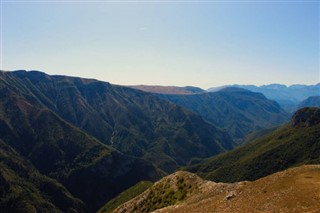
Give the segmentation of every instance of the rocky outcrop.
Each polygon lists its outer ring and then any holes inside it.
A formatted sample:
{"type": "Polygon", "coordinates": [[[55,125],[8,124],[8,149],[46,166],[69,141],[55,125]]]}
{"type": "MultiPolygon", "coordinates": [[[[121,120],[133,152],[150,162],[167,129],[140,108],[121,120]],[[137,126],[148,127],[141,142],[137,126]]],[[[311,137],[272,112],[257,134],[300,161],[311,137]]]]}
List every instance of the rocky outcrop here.
{"type": "Polygon", "coordinates": [[[302,126],[310,127],[315,125],[320,124],[320,108],[314,107],[307,107],[299,110],[294,114],[291,120],[291,123],[293,127],[302,126]]]}

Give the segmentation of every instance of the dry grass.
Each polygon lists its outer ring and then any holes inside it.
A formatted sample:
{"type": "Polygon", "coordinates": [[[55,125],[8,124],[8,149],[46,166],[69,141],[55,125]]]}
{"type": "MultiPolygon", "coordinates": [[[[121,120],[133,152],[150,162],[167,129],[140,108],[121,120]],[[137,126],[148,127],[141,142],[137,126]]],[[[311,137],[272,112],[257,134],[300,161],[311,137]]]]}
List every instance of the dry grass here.
{"type": "Polygon", "coordinates": [[[192,212],[197,213],[217,212],[221,213],[230,212],[253,212],[251,213],[260,212],[283,212],[292,213],[311,212],[315,213],[320,212],[320,165],[308,165],[287,170],[265,177],[253,182],[241,182],[232,184],[228,184],[208,182],[202,186],[206,189],[199,194],[195,194],[179,205],[172,206],[156,211],[158,213],[170,212],[175,213],[188,213],[192,212]]]}
{"type": "Polygon", "coordinates": [[[133,199],[122,205],[113,211],[115,213],[134,212],[145,213],[149,212],[168,206],[180,203],[184,200],[191,196],[195,194],[201,194],[202,185],[209,181],[204,181],[196,175],[188,172],[179,171],[162,179],[156,183],[143,193],[133,199]]]}

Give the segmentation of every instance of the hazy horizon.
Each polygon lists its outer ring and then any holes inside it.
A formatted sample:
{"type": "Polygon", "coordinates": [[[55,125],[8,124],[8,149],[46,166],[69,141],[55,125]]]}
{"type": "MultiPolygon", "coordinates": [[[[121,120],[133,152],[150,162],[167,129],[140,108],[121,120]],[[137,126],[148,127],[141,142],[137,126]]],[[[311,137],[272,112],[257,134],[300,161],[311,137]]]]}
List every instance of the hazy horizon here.
{"type": "Polygon", "coordinates": [[[230,84],[224,84],[213,86],[206,88],[195,85],[170,85],[150,84],[117,84],[109,81],[103,80],[97,78],[83,77],[75,75],[55,74],[51,74],[44,72],[46,71],[38,70],[28,70],[20,69],[18,70],[0,70],[1,71],[6,72],[25,71],[30,72],[34,71],[38,72],[42,72],[49,75],[56,76],[57,76],[78,77],[86,79],[91,79],[100,81],[107,82],[114,85],[125,86],[158,86],[163,87],[161,86],[168,87],[188,87],[188,86],[201,88],[202,89],[207,90],[211,88],[217,88],[227,86],[237,86],[235,85],[242,86],[255,86],[260,87],[264,86],[277,85],[285,85],[286,87],[303,85],[304,86],[315,86],[319,84],[320,84],[320,81],[315,83],[316,84],[303,84],[299,83],[295,84],[284,84],[276,82],[271,83],[267,84],[259,84],[261,85],[255,84],[240,84],[236,83],[230,84]]]}
{"type": "Polygon", "coordinates": [[[296,1],[292,2],[274,1],[226,1],[179,2],[159,1],[148,2],[144,1],[98,1],[94,2],[72,1],[1,1],[1,70],[38,70],[49,74],[74,76],[97,79],[120,85],[198,86],[205,89],[218,86],[233,84],[242,84],[265,85],[275,83],[288,85],[299,84],[313,85],[320,82],[319,41],[319,1],[296,1]]]}

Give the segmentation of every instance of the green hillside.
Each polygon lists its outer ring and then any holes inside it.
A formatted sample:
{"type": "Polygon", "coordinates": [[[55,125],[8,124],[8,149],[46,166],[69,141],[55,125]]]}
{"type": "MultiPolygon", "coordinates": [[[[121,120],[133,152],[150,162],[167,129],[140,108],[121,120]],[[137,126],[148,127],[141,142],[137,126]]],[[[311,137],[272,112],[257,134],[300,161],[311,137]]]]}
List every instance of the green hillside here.
{"type": "Polygon", "coordinates": [[[126,190],[119,194],[118,196],[111,200],[102,207],[98,212],[99,213],[107,213],[111,212],[119,206],[135,197],[139,195],[149,188],[153,185],[153,183],[148,181],[142,181],[140,182],[126,190]]]}
{"type": "MultiPolygon", "coordinates": [[[[64,185],[70,192],[74,196],[81,199],[87,206],[82,210],[91,212],[96,210],[109,200],[122,191],[142,180],[147,180],[154,181],[163,176],[163,172],[160,171],[149,162],[136,158],[125,155],[103,144],[93,137],[89,135],[67,122],[51,111],[31,99],[35,96],[24,98],[19,91],[15,91],[0,82],[0,116],[0,139],[22,156],[30,161],[35,168],[45,175],[55,179],[64,185]]],[[[22,190],[26,193],[31,190],[27,187],[22,190]]]]}
{"type": "Polygon", "coordinates": [[[115,86],[105,82],[94,80],[62,76],[50,76],[40,72],[15,71],[17,72],[0,72],[0,85],[9,93],[15,93],[18,98],[24,98],[30,105],[49,109],[65,120],[106,144],[115,148],[123,153],[150,161],[165,171],[171,172],[180,166],[186,165],[193,158],[202,158],[212,156],[232,148],[233,141],[227,133],[205,121],[199,116],[152,94],[125,87],[115,86]]]}
{"type": "MultiPolygon", "coordinates": [[[[124,155],[104,145],[77,129],[64,122],[50,112],[45,111],[36,116],[36,120],[26,124],[27,121],[14,114],[20,123],[8,123],[0,118],[3,131],[1,135],[4,141],[24,156],[29,159],[34,166],[43,174],[52,177],[59,181],[75,196],[81,199],[88,206],[82,211],[95,211],[106,202],[125,189],[142,180],[148,180],[155,181],[164,174],[159,171],[150,163],[146,161],[124,155]]],[[[31,190],[26,187],[25,191],[31,190]]]]}
{"type": "Polygon", "coordinates": [[[188,167],[187,171],[195,172],[207,179],[226,182],[233,182],[243,180],[255,180],[259,178],[288,168],[294,166],[305,164],[320,164],[320,108],[304,108],[297,111],[292,117],[291,122],[269,134],[253,141],[233,150],[208,159],[199,164],[188,167]]]}
{"type": "MultiPolygon", "coordinates": [[[[15,71],[17,72],[0,72],[0,117],[1,165],[1,186],[3,190],[0,208],[7,210],[12,209],[18,212],[22,209],[55,212],[95,212],[114,197],[116,204],[112,208],[126,199],[115,199],[117,195],[141,181],[155,181],[164,176],[166,172],[171,172],[181,166],[185,166],[233,148],[234,142],[227,132],[215,126],[213,121],[206,120],[202,117],[157,95],[90,79],[61,76],[51,76],[40,72],[15,71]]],[[[248,118],[263,117],[255,119],[267,126],[271,126],[285,117],[278,106],[261,95],[242,90],[229,89],[218,98],[217,107],[228,111],[219,112],[218,117],[230,115],[230,121],[239,122],[230,127],[231,131],[239,130],[243,136],[252,130],[260,130],[265,125],[252,127],[254,122],[248,118]],[[248,124],[251,129],[238,129],[242,125],[248,124]],[[249,114],[238,114],[241,110],[249,114]]],[[[182,197],[180,192],[169,198],[166,202],[177,201],[182,197]]],[[[253,139],[266,133],[262,132],[250,135],[253,139]]],[[[139,193],[143,187],[134,188],[133,193],[139,193]]],[[[199,164],[191,168],[200,171],[199,164]]],[[[125,197],[131,198],[130,191],[125,197]]]]}
{"type": "MultiPolygon", "coordinates": [[[[0,72],[0,140],[25,160],[46,178],[52,178],[60,183],[70,195],[76,197],[82,205],[73,204],[62,208],[56,202],[50,201],[40,193],[38,185],[24,185],[21,193],[28,193],[35,190],[34,196],[44,197],[42,203],[35,203],[31,200],[26,200],[25,204],[41,209],[47,204],[52,206],[52,211],[80,208],[75,211],[93,212],[120,193],[130,187],[143,180],[155,181],[162,177],[165,173],[159,169],[154,164],[167,171],[173,171],[179,166],[185,165],[194,158],[202,158],[214,155],[232,148],[232,140],[227,133],[205,121],[199,116],[171,103],[153,95],[130,88],[117,86],[95,80],[61,76],[50,76],[40,72],[16,71],[18,72],[0,72]]],[[[66,196],[60,196],[62,202],[69,202],[66,196]]],[[[15,191],[12,196],[20,196],[15,191]]]]}
{"type": "Polygon", "coordinates": [[[179,171],[174,173],[163,178],[155,183],[150,187],[142,193],[123,204],[117,207],[112,213],[129,212],[149,213],[162,208],[180,203],[187,199],[194,194],[201,193],[201,189],[205,188],[203,180],[196,175],[186,172],[179,171]]]}
{"type": "Polygon", "coordinates": [[[158,209],[153,212],[162,213],[235,213],[233,212],[242,213],[279,213],[277,212],[286,213],[319,212],[320,206],[319,198],[320,180],[320,164],[315,165],[304,165],[284,170],[267,176],[254,181],[247,181],[232,183],[218,183],[201,179],[195,174],[180,171],[165,177],[157,182],[150,189],[119,207],[112,213],[135,212],[140,213],[153,211],[151,209],[158,209]],[[182,193],[186,194],[184,199],[175,202],[175,195],[182,193]],[[171,197],[170,202],[163,202],[163,205],[158,205],[159,201],[168,200],[167,197],[171,197]],[[192,187],[182,188],[183,185],[189,186],[188,181],[192,187]],[[179,177],[179,181],[175,181],[175,177],[179,177]],[[172,193],[163,193],[163,191],[168,191],[172,193]]]}
{"type": "Polygon", "coordinates": [[[162,95],[162,97],[169,100],[174,103],[184,107],[194,112],[199,114],[205,119],[219,127],[226,129],[233,137],[239,143],[243,142],[246,135],[255,131],[273,127],[284,123],[289,120],[289,115],[283,110],[280,107],[276,102],[268,99],[260,93],[256,93],[240,88],[226,88],[217,92],[213,92],[193,95],[162,95]]]}

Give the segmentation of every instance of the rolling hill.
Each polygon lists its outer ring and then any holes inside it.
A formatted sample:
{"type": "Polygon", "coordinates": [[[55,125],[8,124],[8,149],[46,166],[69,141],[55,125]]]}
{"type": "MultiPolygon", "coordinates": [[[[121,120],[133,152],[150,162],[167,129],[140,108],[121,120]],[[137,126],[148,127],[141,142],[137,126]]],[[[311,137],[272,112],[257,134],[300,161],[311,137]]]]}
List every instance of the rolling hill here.
{"type": "Polygon", "coordinates": [[[232,182],[244,180],[255,180],[261,177],[295,166],[305,164],[320,164],[320,108],[302,108],[295,113],[289,123],[279,128],[271,133],[264,136],[235,149],[215,157],[210,158],[198,164],[188,167],[186,170],[197,173],[203,178],[216,181],[228,182],[232,182]]]}

